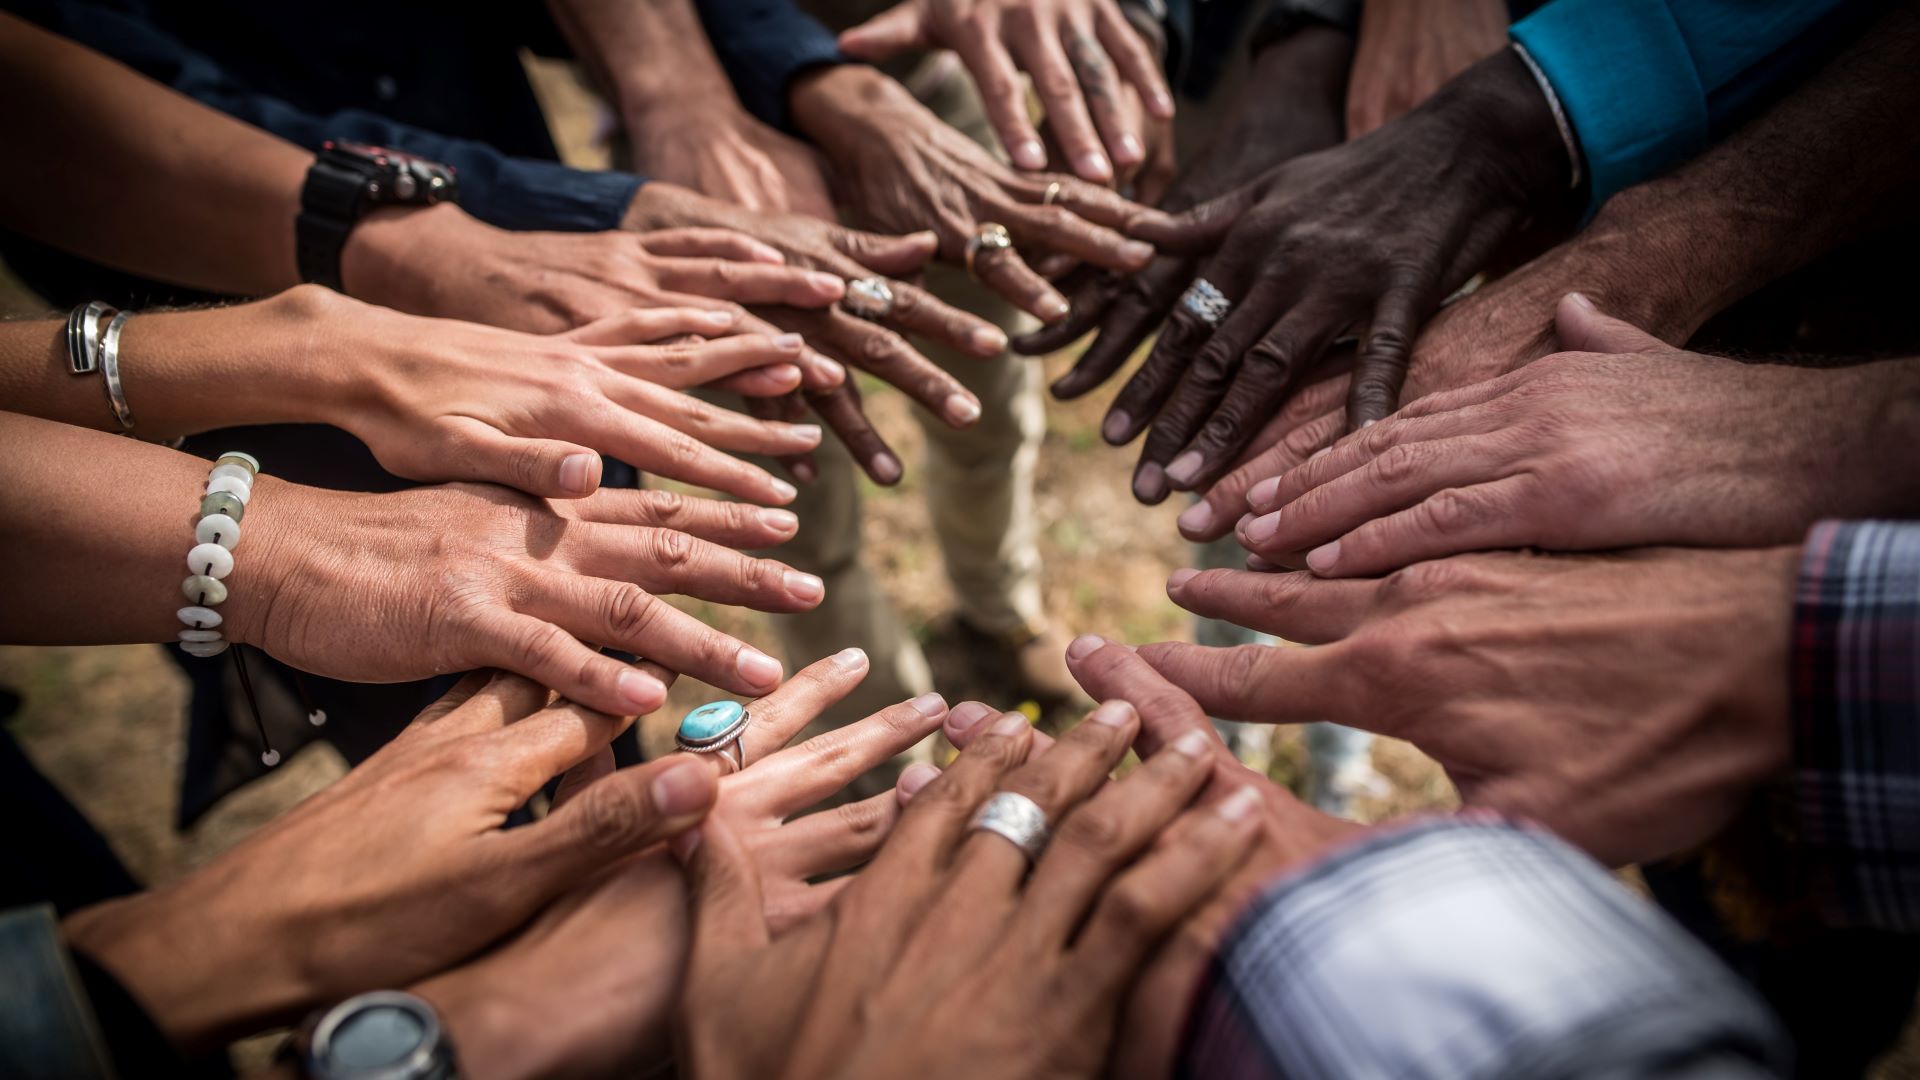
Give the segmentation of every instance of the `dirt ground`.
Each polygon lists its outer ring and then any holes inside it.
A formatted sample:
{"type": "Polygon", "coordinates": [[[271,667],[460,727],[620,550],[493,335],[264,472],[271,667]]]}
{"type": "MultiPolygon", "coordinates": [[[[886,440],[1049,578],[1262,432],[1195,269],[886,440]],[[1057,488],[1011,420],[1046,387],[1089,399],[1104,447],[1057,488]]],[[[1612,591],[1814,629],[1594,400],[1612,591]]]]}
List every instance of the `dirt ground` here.
{"type": "MultiPolygon", "coordinates": [[[[8,726],[37,763],[107,835],[137,877],[148,883],[166,882],[204,863],[256,827],[343,774],[343,763],[330,748],[318,744],[290,758],[265,779],[224,801],[193,830],[180,834],[170,826],[183,751],[185,683],[157,646],[90,648],[0,648],[0,684],[20,692],[25,704],[8,726]]],[[[1096,435],[1107,392],[1072,403],[1048,402],[1048,430],[1037,481],[1047,603],[1055,619],[1074,632],[1095,631],[1133,642],[1192,638],[1189,618],[1166,598],[1162,584],[1171,569],[1190,564],[1189,550],[1173,527],[1181,502],[1143,509],[1127,493],[1133,452],[1108,449],[1096,435]]],[[[1015,704],[957,664],[934,633],[951,600],[918,485],[919,432],[899,395],[883,390],[866,395],[877,423],[909,464],[908,478],[894,491],[869,487],[865,531],[867,557],[908,623],[925,642],[948,700],[979,697],[1007,706],[1015,704]]],[[[1452,789],[1436,765],[1405,744],[1380,739],[1374,757],[1391,790],[1360,808],[1369,820],[1452,803],[1452,789]]],[[[594,162],[592,108],[571,80],[546,71],[539,82],[569,160],[594,162]]],[[[778,642],[757,613],[699,607],[715,625],[772,652],[778,642]]],[[[1282,783],[1299,782],[1303,756],[1297,727],[1277,738],[1271,774],[1282,783]]],[[[706,687],[683,679],[652,729],[667,730],[686,709],[715,695],[706,687]]],[[[44,310],[10,284],[0,267],[0,316],[39,314],[44,310]]],[[[1875,1072],[1883,1077],[1920,1077],[1919,1056],[1905,1048],[1875,1072]]],[[[1045,360],[1051,378],[1071,363],[1071,352],[1045,360]]],[[[242,1055],[257,1060],[257,1045],[242,1055]]]]}

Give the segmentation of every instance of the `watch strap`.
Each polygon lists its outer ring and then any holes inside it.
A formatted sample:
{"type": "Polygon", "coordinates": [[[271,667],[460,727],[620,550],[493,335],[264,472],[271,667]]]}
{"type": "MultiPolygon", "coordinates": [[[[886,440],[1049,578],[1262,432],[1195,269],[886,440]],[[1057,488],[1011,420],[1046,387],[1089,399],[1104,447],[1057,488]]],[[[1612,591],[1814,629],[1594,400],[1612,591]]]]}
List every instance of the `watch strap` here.
{"type": "Polygon", "coordinates": [[[366,207],[367,185],[375,174],[371,167],[356,168],[355,163],[335,158],[323,150],[309,170],[301,195],[301,211],[296,220],[296,247],[298,270],[302,281],[321,284],[342,292],[340,260],[346,240],[366,207]]]}

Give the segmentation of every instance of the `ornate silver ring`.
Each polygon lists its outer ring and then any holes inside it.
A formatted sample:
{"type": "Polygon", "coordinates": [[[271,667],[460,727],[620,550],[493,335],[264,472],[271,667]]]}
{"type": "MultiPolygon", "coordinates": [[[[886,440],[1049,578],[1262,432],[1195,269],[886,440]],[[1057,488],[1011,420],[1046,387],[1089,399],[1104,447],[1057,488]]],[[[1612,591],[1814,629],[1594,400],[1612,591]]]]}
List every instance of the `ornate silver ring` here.
{"type": "Polygon", "coordinates": [[[1181,298],[1181,305],[1190,314],[1212,328],[1217,328],[1223,323],[1231,309],[1232,304],[1217,287],[1203,278],[1196,278],[1181,298]]]}
{"type": "Polygon", "coordinates": [[[970,276],[977,276],[975,270],[977,261],[982,253],[1003,251],[1013,246],[1011,235],[1004,225],[992,222],[984,222],[978,226],[973,236],[969,238],[965,251],[965,269],[970,276]]]}
{"type": "Polygon", "coordinates": [[[991,832],[1013,843],[1027,858],[1030,863],[1037,862],[1048,844],[1050,832],[1044,811],[1027,796],[1009,792],[997,792],[982,805],[970,822],[969,830],[991,832]]]}
{"type": "Polygon", "coordinates": [[[848,281],[841,305],[848,313],[863,319],[880,320],[891,314],[896,298],[886,279],[879,277],[867,277],[848,281]]]}

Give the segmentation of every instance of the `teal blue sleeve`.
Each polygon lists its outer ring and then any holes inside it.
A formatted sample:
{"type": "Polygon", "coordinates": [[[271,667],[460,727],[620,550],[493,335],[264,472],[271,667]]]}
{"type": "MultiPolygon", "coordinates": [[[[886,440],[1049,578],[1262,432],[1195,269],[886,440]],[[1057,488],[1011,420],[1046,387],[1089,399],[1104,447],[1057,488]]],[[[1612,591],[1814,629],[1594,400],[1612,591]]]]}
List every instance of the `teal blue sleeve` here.
{"type": "Polygon", "coordinates": [[[1554,0],[1511,27],[1511,36],[1530,53],[1558,95],[1582,150],[1595,208],[1616,191],[1651,177],[1699,152],[1759,101],[1804,74],[1832,39],[1835,23],[1852,23],[1848,16],[1877,5],[1867,0],[1554,0]]]}

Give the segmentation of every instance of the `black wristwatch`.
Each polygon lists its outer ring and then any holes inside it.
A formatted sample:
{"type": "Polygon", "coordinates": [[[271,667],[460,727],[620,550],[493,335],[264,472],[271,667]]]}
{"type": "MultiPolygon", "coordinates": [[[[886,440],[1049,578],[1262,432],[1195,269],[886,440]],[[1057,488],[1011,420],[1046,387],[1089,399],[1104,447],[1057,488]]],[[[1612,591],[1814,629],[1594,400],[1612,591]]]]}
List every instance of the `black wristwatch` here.
{"type": "Polygon", "coordinates": [[[341,290],[340,259],[347,237],[360,219],[374,207],[390,205],[424,205],[459,201],[454,168],[397,151],[348,141],[327,141],[308,172],[301,196],[301,210],[296,223],[297,264],[302,280],[341,290]]]}
{"type": "Polygon", "coordinates": [[[412,994],[398,991],[377,991],[360,994],[312,1015],[282,1047],[281,1057],[293,1059],[302,1075],[313,1080],[450,1080],[458,1076],[453,1050],[435,1011],[427,1002],[412,994]]]}

